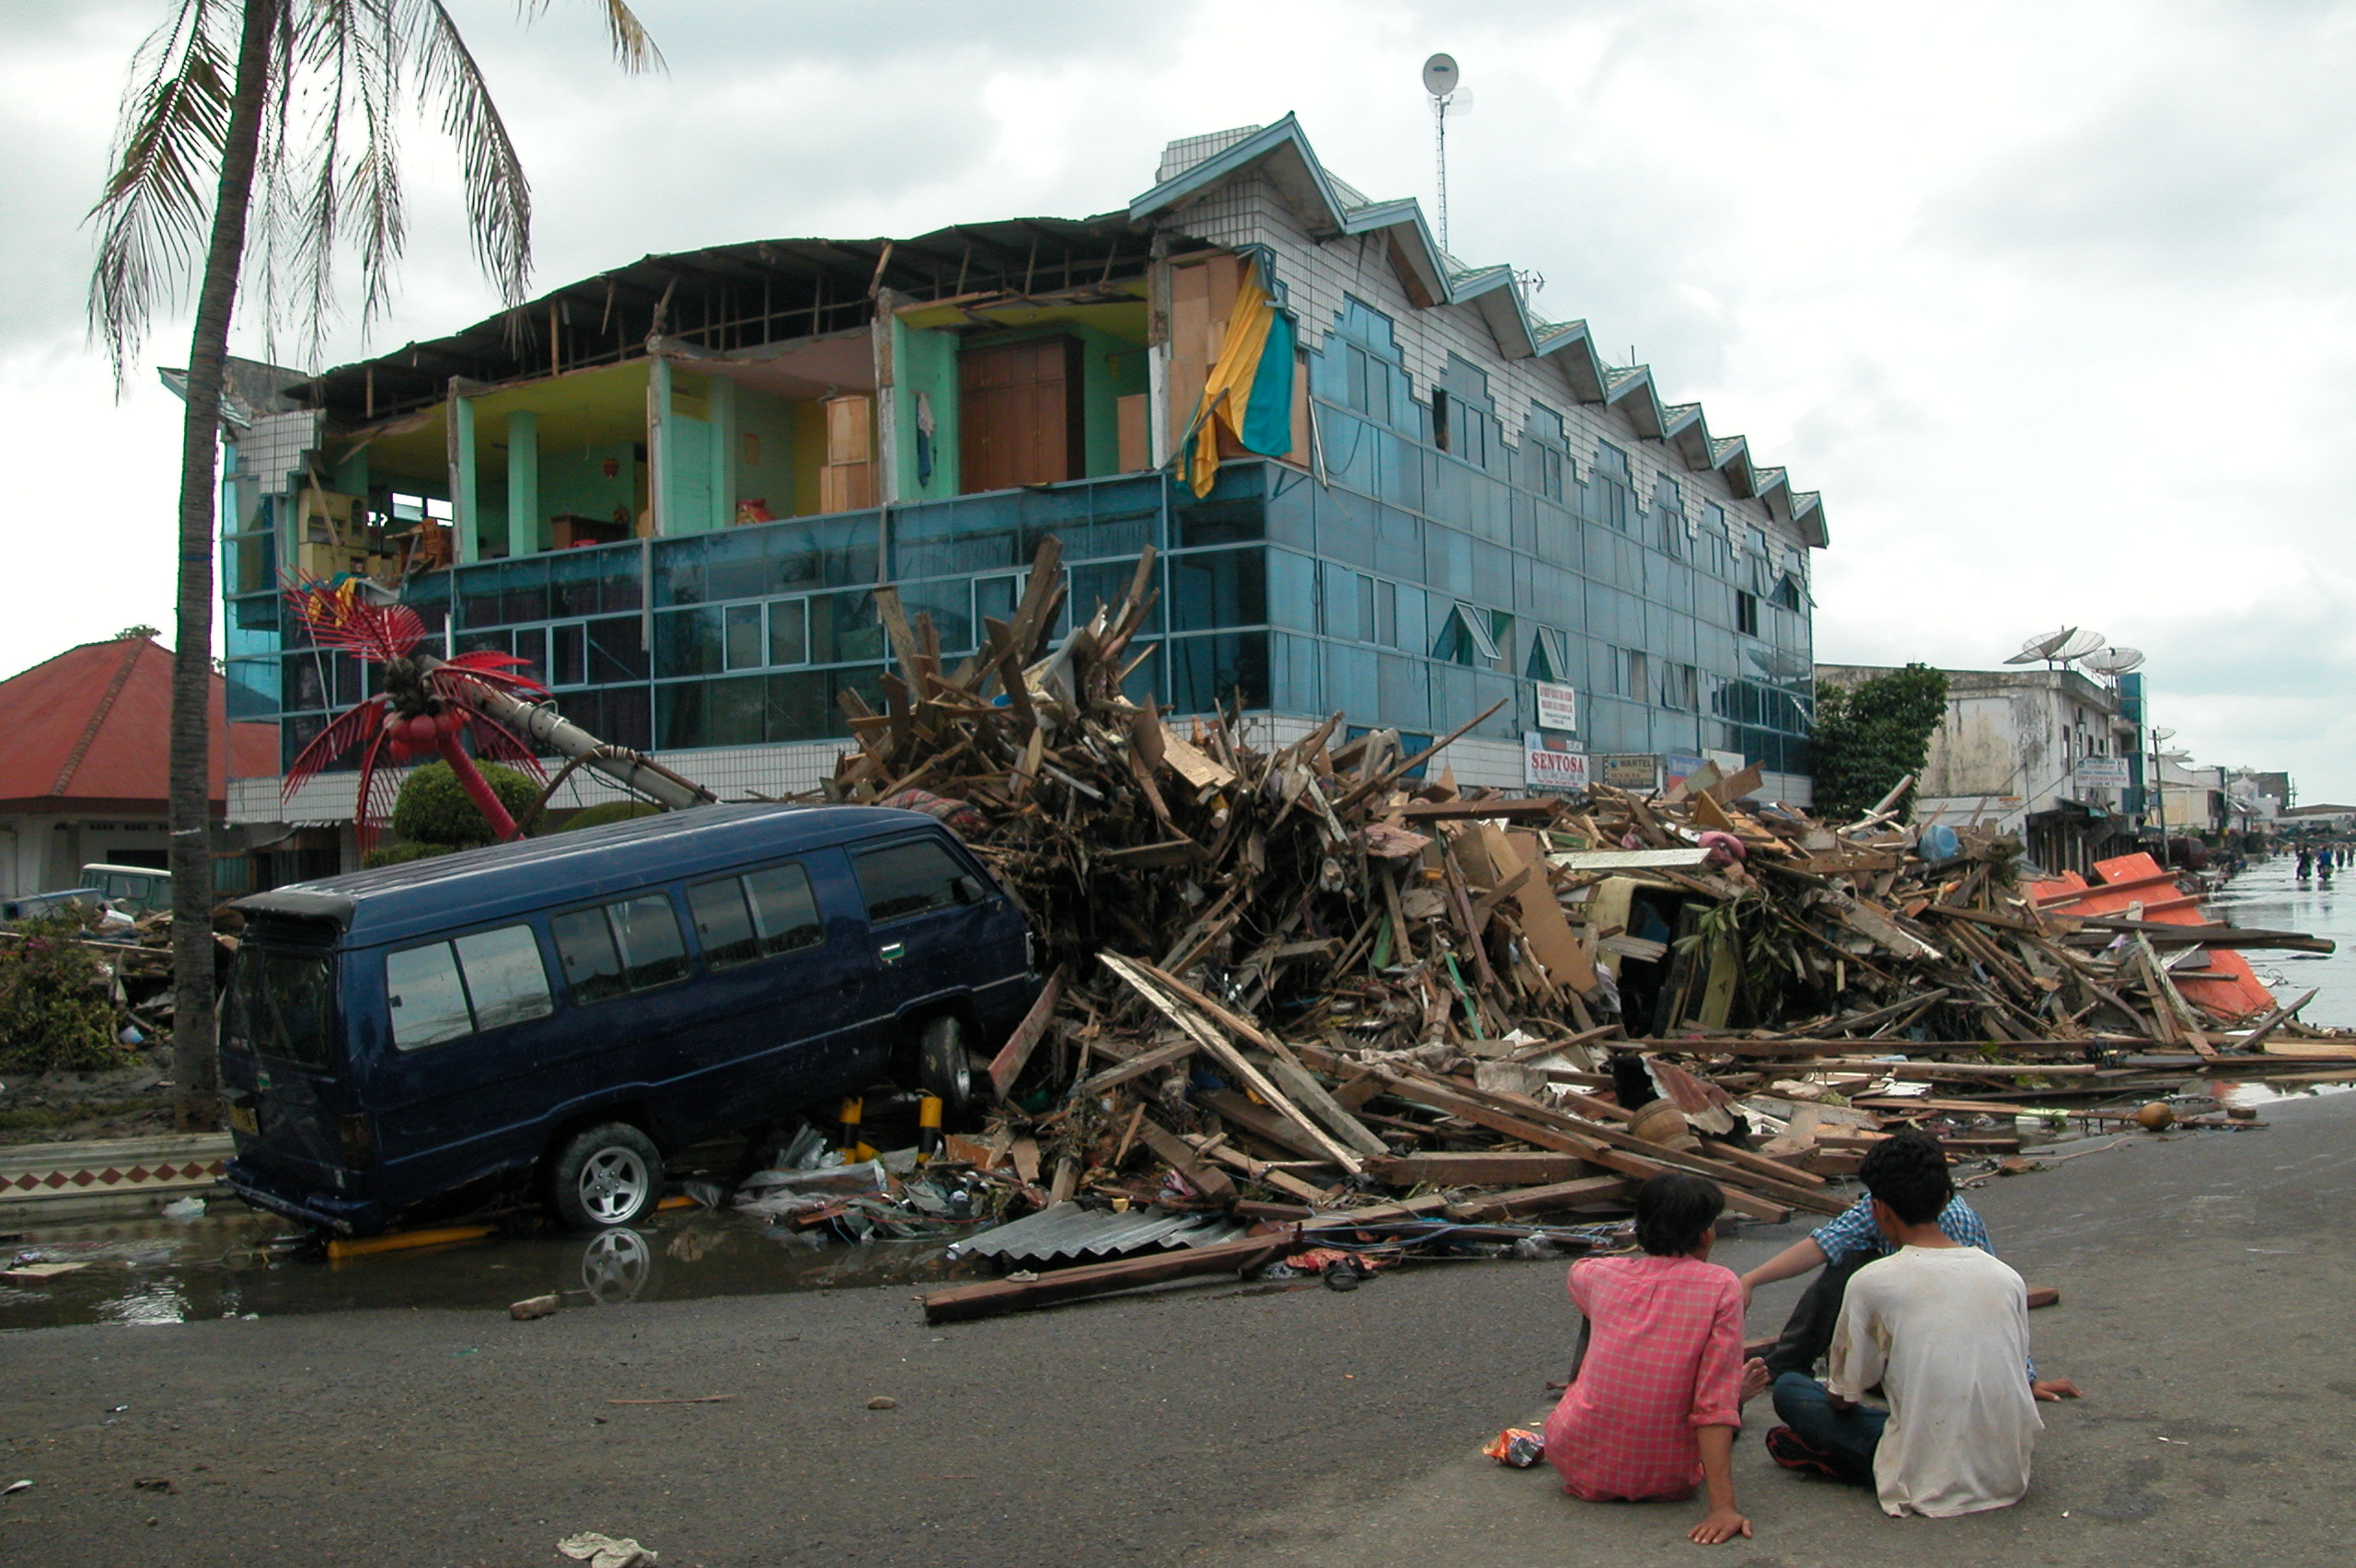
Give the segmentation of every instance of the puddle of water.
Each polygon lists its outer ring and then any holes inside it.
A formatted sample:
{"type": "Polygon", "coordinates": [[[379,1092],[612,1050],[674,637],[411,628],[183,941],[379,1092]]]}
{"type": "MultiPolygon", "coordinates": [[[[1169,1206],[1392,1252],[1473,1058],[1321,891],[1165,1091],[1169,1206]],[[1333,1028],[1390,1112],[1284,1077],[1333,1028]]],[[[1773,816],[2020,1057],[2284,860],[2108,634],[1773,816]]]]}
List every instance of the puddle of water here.
{"type": "Polygon", "coordinates": [[[2242,927],[2304,931],[2337,941],[2338,951],[2328,955],[2258,950],[2245,952],[2260,977],[2285,1001],[2312,987],[2319,993],[2300,1015],[2307,1023],[2356,1028],[2356,870],[2332,882],[2297,879],[2293,856],[2282,855],[2254,862],[2202,902],[2209,917],[2242,927]]]}
{"type": "Polygon", "coordinates": [[[40,1284],[0,1283],[0,1332],[78,1324],[165,1325],[204,1319],[381,1309],[496,1309],[536,1295],[557,1294],[568,1308],[978,1278],[976,1262],[949,1263],[941,1239],[844,1242],[774,1229],[756,1218],[699,1209],[662,1215],[638,1227],[589,1237],[558,1234],[516,1236],[334,1262],[292,1246],[285,1221],[218,1200],[212,1216],[191,1221],[143,1220],[25,1227],[20,1239],[0,1246],[0,1261],[33,1254],[41,1261],[88,1264],[40,1284]]]}
{"type": "Polygon", "coordinates": [[[2356,1082],[2342,1078],[2311,1082],[2279,1078],[2265,1081],[2217,1082],[2208,1086],[2223,1107],[2257,1110],[2289,1100],[2336,1095],[2356,1090],[2356,1082]]]}

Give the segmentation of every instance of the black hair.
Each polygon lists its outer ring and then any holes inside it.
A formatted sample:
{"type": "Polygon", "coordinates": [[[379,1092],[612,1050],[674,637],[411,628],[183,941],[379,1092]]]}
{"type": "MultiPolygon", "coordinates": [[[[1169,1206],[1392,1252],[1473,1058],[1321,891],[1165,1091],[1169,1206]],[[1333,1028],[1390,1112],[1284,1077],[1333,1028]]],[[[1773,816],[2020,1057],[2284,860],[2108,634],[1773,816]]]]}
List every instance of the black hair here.
{"type": "Polygon", "coordinates": [[[1934,1222],[1955,1193],[1944,1150],[1934,1139],[1918,1131],[1908,1129],[1878,1142],[1864,1156],[1858,1174],[1871,1196],[1888,1205],[1900,1220],[1911,1226],[1934,1222]]]}
{"type": "Polygon", "coordinates": [[[1715,1182],[1684,1171],[1666,1169],[1652,1175],[1639,1190],[1635,1201],[1636,1236],[1643,1251],[1655,1256],[1684,1256],[1695,1251],[1725,1206],[1724,1194],[1715,1182]]]}

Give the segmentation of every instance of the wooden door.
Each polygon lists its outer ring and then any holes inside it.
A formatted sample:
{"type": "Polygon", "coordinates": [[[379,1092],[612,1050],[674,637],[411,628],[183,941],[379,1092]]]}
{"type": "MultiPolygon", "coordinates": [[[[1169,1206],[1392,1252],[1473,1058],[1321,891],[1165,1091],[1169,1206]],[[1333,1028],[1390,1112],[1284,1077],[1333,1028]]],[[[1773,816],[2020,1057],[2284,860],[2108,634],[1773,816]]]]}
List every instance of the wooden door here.
{"type": "Polygon", "coordinates": [[[1080,344],[1076,338],[1055,336],[963,352],[960,356],[960,434],[961,490],[968,493],[1056,482],[1083,476],[1080,344]]]}

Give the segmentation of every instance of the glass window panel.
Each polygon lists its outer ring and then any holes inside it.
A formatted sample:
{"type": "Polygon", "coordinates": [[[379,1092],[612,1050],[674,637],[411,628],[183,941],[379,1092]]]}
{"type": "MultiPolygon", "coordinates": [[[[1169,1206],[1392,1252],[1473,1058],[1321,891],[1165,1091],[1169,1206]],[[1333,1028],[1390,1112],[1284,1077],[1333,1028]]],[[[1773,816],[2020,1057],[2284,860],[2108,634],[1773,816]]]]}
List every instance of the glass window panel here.
{"type": "Polygon", "coordinates": [[[585,628],[582,623],[574,622],[549,628],[549,684],[558,686],[579,686],[587,679],[587,649],[585,628]]]}
{"type": "Polygon", "coordinates": [[[1174,629],[1184,630],[1262,624],[1267,619],[1265,553],[1255,549],[1173,557],[1169,566],[1172,603],[1171,623],[1174,629]]]}
{"type": "Polygon", "coordinates": [[[770,674],[766,681],[766,738],[772,743],[821,739],[831,733],[830,677],[822,671],[800,671],[770,674]]]}
{"type": "Polygon", "coordinates": [[[768,663],[775,665],[792,665],[808,662],[808,637],[805,601],[799,599],[772,601],[768,607],[768,663]]]}
{"type": "Polygon", "coordinates": [[[278,952],[249,946],[233,960],[232,981],[225,996],[221,1027],[225,1038],[260,1054],[321,1069],[330,1068],[335,1059],[331,1004],[335,990],[334,961],[325,956],[278,952]]]}
{"type": "Polygon", "coordinates": [[[479,1029],[486,1031],[546,1016],[554,1009],[543,958],[531,927],[521,924],[460,937],[455,945],[479,1029]]]}
{"type": "Polygon", "coordinates": [[[718,673],[722,666],[722,613],[718,607],[705,607],[658,613],[654,618],[655,672],[659,677],[676,677],[718,673]]]}
{"type": "Polygon", "coordinates": [[[673,905],[667,896],[655,893],[608,905],[626,962],[629,990],[641,990],[683,979],[688,974],[685,945],[673,905]]]}
{"type": "Polygon", "coordinates": [[[658,686],[660,745],[664,749],[690,749],[706,745],[709,725],[706,682],[689,681],[658,686]]]}
{"type": "Polygon", "coordinates": [[[514,673],[547,685],[549,678],[547,647],[548,641],[548,628],[533,627],[517,629],[514,634],[514,653],[525,662],[514,673]]]}
{"type": "Polygon", "coordinates": [[[718,969],[747,962],[760,954],[760,946],[745,900],[742,878],[733,877],[694,884],[686,889],[689,910],[708,966],[718,969]]]}
{"type": "Polygon", "coordinates": [[[752,905],[763,952],[777,953],[821,945],[826,936],[806,873],[799,864],[790,864],[750,873],[743,879],[752,905]]]}
{"type": "Polygon", "coordinates": [[[763,605],[730,605],[723,612],[724,665],[731,671],[761,668],[768,662],[763,605]]]}
{"type": "Polygon", "coordinates": [[[413,1050],[464,1036],[474,1029],[456,955],[447,941],[392,951],[387,957],[387,989],[395,1044],[400,1051],[413,1050]]]}
{"type": "Polygon", "coordinates": [[[761,744],[765,737],[767,693],[767,680],[761,675],[748,675],[708,682],[706,745],[748,745],[761,744]]]}
{"type": "Polygon", "coordinates": [[[647,679],[650,663],[641,640],[641,617],[630,614],[587,622],[589,683],[595,685],[618,684],[647,679]]]}
{"type": "Polygon", "coordinates": [[[629,988],[620,955],[604,908],[592,908],[552,917],[550,927],[573,1005],[585,1006],[625,994],[629,988]]]}
{"type": "Polygon", "coordinates": [[[1268,559],[1267,611],[1270,623],[1310,633],[1318,630],[1316,563],[1306,557],[1281,550],[1270,550],[1268,559]]]}
{"type": "Polygon", "coordinates": [[[895,845],[859,856],[854,863],[872,924],[879,924],[920,914],[955,902],[953,881],[964,870],[939,843],[920,839],[895,845]]]}

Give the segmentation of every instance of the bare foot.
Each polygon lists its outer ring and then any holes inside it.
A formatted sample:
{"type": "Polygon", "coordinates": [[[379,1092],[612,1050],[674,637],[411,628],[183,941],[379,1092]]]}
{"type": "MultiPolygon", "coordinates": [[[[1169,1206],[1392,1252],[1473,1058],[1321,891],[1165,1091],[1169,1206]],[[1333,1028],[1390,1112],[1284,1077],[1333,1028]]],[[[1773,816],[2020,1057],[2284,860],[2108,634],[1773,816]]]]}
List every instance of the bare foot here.
{"type": "Polygon", "coordinates": [[[1762,1358],[1752,1358],[1744,1364],[1739,1389],[1738,1402],[1745,1403],[1767,1389],[1771,1380],[1767,1367],[1762,1358]]]}

